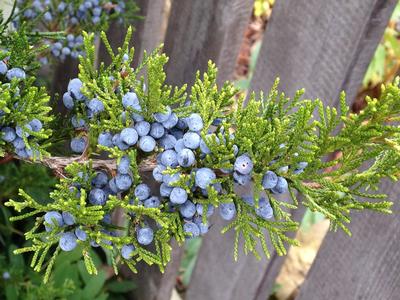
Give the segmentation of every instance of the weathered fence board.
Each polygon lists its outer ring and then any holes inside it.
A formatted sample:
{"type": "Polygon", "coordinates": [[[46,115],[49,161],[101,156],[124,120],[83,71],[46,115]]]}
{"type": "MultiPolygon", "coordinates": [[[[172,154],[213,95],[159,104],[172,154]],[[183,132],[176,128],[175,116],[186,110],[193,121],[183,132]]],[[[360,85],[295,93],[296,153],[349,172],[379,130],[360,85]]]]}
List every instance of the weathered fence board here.
{"type": "MultiPolygon", "coordinates": [[[[362,0],[358,1],[294,0],[290,1],[277,1],[266,31],[252,83],[252,90],[269,90],[277,76],[281,77],[281,89],[291,96],[298,88],[306,87],[306,97],[324,99],[326,104],[336,107],[339,94],[344,88],[348,94],[350,100],[354,98],[370,60],[386,25],[395,1],[362,0]]],[[[202,299],[250,299],[265,300],[270,292],[283,260],[274,253],[270,261],[263,259],[259,262],[250,256],[240,258],[237,264],[232,262],[233,235],[228,233],[223,239],[215,227],[203,241],[188,293],[187,299],[193,300],[202,299]]],[[[300,220],[302,215],[302,210],[295,212],[294,218],[300,220]]]]}
{"type": "Polygon", "coordinates": [[[243,37],[245,28],[249,21],[254,0],[204,0],[200,1],[190,0],[174,0],[172,4],[168,27],[165,40],[165,52],[170,58],[167,68],[168,80],[175,84],[192,83],[195,77],[195,73],[198,69],[202,72],[206,70],[207,66],[207,62],[210,58],[216,63],[219,69],[219,75],[218,79],[219,83],[232,78],[236,60],[243,37]]]}
{"type": "Polygon", "coordinates": [[[360,86],[360,82],[372,57],[395,4],[396,0],[363,0],[349,1],[343,0],[337,1],[305,0],[295,1],[278,1],[274,8],[271,21],[268,26],[258,61],[254,77],[264,76],[264,80],[252,80],[252,90],[268,90],[276,77],[281,77],[281,88],[292,93],[299,88],[306,88],[306,96],[309,97],[326,99],[335,103],[341,90],[345,90],[349,100],[353,100],[360,86]]]}
{"type": "Polygon", "coordinates": [[[391,215],[386,215],[370,212],[354,213],[352,222],[349,227],[352,232],[352,238],[342,232],[334,233],[328,233],[313,264],[306,280],[300,290],[297,300],[337,299],[348,300],[352,299],[375,300],[388,300],[399,299],[400,291],[400,262],[398,253],[400,246],[400,219],[398,213],[400,209],[400,204],[398,200],[398,195],[400,191],[400,185],[385,181],[382,185],[382,191],[390,191],[389,196],[395,203],[394,208],[395,213],[391,215]]]}
{"type": "MultiPolygon", "coordinates": [[[[142,58],[143,52],[144,50],[151,51],[157,47],[163,42],[165,31],[167,17],[166,4],[166,0],[137,0],[136,2],[140,9],[138,13],[141,18],[134,21],[133,25],[135,30],[133,36],[131,46],[135,47],[135,55],[133,64],[135,67],[142,58]]],[[[127,28],[117,22],[113,22],[108,30],[107,35],[114,50],[121,45],[125,37],[127,28]]],[[[99,57],[101,61],[105,62],[106,64],[110,63],[110,59],[104,46],[105,45],[100,45],[99,57]]]]}

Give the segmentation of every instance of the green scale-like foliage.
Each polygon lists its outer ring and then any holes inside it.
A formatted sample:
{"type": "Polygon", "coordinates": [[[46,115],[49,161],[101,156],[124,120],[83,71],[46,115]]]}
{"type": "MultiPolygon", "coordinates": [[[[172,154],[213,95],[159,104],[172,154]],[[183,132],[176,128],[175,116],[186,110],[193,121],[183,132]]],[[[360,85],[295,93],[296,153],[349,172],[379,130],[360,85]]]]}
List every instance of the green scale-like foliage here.
{"type": "MultiPolygon", "coordinates": [[[[38,39],[38,36],[28,36],[23,28],[18,32],[11,32],[7,30],[6,23],[0,24],[0,60],[7,65],[8,70],[14,68],[18,68],[24,71],[26,77],[22,79],[14,78],[10,81],[5,74],[0,74],[0,127],[10,127],[14,129],[18,126],[21,127],[24,132],[29,134],[29,139],[23,136],[25,147],[33,152],[32,158],[37,158],[42,155],[47,154],[46,149],[49,145],[46,140],[52,135],[48,125],[54,119],[49,114],[51,110],[49,103],[50,98],[45,87],[35,87],[35,73],[39,65],[35,60],[35,56],[44,50],[44,47],[35,47],[31,45],[38,39]],[[45,125],[40,131],[35,132],[26,127],[27,124],[35,118],[45,125]]],[[[0,139],[0,157],[2,157],[8,152],[13,152],[14,147],[11,143],[7,143],[2,139],[0,139]]]]}
{"type": "MultiPolygon", "coordinates": [[[[73,114],[86,120],[86,126],[77,133],[89,138],[87,150],[80,158],[81,165],[76,162],[68,166],[51,196],[54,202],[43,206],[21,190],[21,200],[9,200],[5,205],[13,207],[22,214],[11,219],[16,220],[36,216],[36,225],[24,236],[33,244],[15,251],[15,253],[34,252],[32,267],[39,271],[46,265],[45,281],[49,278],[51,269],[60,250],[59,241],[60,234],[80,227],[88,233],[88,240],[78,242],[88,273],[95,274],[96,270],[89,252],[94,243],[101,246],[111,257],[115,272],[119,263],[126,263],[134,272],[136,263],[142,260],[151,265],[155,264],[163,271],[171,256],[170,240],[175,239],[180,245],[191,236],[184,232],[185,221],[176,210],[171,210],[166,199],[162,199],[159,208],[149,208],[142,206],[134,193],[134,188],[143,181],[143,171],[147,164],[152,164],[164,150],[158,145],[152,153],[144,153],[135,146],[126,150],[98,145],[97,138],[101,132],[108,131],[114,134],[135,124],[129,115],[141,113],[146,121],[154,122],[154,113],[164,112],[169,105],[181,119],[192,113],[199,113],[204,123],[201,135],[211,152],[202,156],[199,150],[194,151],[198,161],[189,168],[180,167],[164,170],[163,175],[181,173],[180,178],[171,185],[184,188],[193,203],[219,207],[225,203],[235,203],[236,215],[221,231],[235,230],[236,239],[233,247],[234,257],[238,258],[240,239],[244,241],[244,252],[260,257],[257,245],[261,244],[264,254],[269,257],[272,246],[279,255],[284,255],[288,245],[297,245],[297,241],[289,237],[287,233],[298,229],[298,223],[292,219],[291,212],[301,205],[322,213],[331,221],[332,229],[340,228],[349,233],[346,224],[350,222],[350,211],[368,209],[389,213],[392,203],[385,200],[387,195],[375,193],[382,178],[398,179],[400,158],[398,126],[400,101],[399,81],[384,87],[380,99],[367,99],[367,107],[358,115],[350,113],[343,93],[340,100],[340,110],[324,106],[320,100],[302,100],[303,90],[298,91],[292,99],[278,92],[278,79],[268,96],[251,94],[246,106],[243,98],[229,81],[220,88],[216,85],[217,69],[211,61],[205,74],[198,73],[193,86],[172,87],[166,84],[164,66],[169,59],[157,49],[150,54],[146,53],[136,69],[130,67],[135,51],[128,46],[132,32],[130,28],[123,45],[114,53],[104,33],[100,36],[112,60],[110,65],[101,64],[95,69],[95,51],[92,34],[85,34],[85,57],[80,57],[79,78],[83,84],[81,91],[87,99],[98,98],[104,105],[104,111],[88,119],[84,101],[73,107],[73,114]],[[134,182],[129,190],[110,196],[103,206],[90,204],[87,196],[92,188],[91,183],[98,170],[102,169],[111,177],[115,175],[116,165],[124,155],[130,157],[130,173],[134,182]],[[241,193],[230,172],[233,168],[237,155],[247,154],[254,164],[250,184],[241,193]],[[50,211],[68,212],[75,216],[75,224],[45,231],[43,214],[50,211]],[[279,197],[270,190],[262,188],[262,178],[267,171],[272,171],[288,181],[288,192],[279,197]],[[201,193],[193,189],[195,169],[205,167],[214,170],[218,177],[201,193]],[[141,246],[136,239],[137,230],[148,223],[155,226],[153,247],[141,246]],[[125,109],[122,104],[123,94],[135,91],[142,110],[125,109]],[[273,219],[262,218],[257,212],[261,198],[266,198],[273,210],[273,219]],[[104,221],[104,216],[122,211],[124,224],[112,225],[104,221]],[[130,259],[121,258],[121,247],[130,243],[136,247],[130,259]],[[97,160],[101,152],[106,153],[109,159],[105,161],[97,160]],[[301,163],[308,163],[303,172],[298,172],[297,166],[301,163]],[[243,198],[247,196],[254,197],[254,206],[243,198]],[[213,126],[215,119],[222,121],[213,126]],[[333,152],[340,153],[330,159],[333,152]],[[216,189],[221,184],[222,193],[216,189]],[[110,231],[118,233],[111,236],[110,231]]],[[[207,221],[204,213],[203,222],[207,221]]]]}

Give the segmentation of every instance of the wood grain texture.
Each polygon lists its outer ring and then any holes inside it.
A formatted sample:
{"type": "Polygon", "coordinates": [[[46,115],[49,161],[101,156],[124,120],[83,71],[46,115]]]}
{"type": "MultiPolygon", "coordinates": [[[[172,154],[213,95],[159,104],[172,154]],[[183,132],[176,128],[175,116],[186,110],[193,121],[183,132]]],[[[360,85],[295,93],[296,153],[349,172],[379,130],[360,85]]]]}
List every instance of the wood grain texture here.
{"type": "MultiPolygon", "coordinates": [[[[167,17],[166,0],[135,0],[140,9],[138,15],[142,17],[134,21],[132,25],[135,29],[131,44],[135,49],[135,55],[133,63],[134,68],[141,61],[144,50],[148,51],[152,51],[163,42],[164,38],[167,17]]],[[[123,43],[126,33],[127,28],[123,25],[113,21],[107,33],[110,43],[115,51],[123,43]]],[[[104,46],[105,45],[100,45],[100,61],[104,61],[106,64],[110,64],[110,59],[104,46]]]]}
{"type": "MultiPolygon", "coordinates": [[[[378,5],[376,1],[355,1],[293,0],[291,1],[277,1],[265,35],[251,86],[256,91],[269,89],[277,76],[281,76],[281,89],[292,96],[298,88],[307,87],[306,97],[321,97],[327,105],[337,106],[339,94],[345,87],[351,98],[353,98],[361,82],[364,73],[383,32],[393,6],[394,1],[387,1],[385,5],[378,5]]],[[[219,233],[221,220],[217,220],[214,228],[203,241],[198,260],[187,295],[189,300],[206,299],[234,300],[244,299],[265,300],[271,291],[277,275],[284,260],[273,252],[270,260],[257,261],[254,257],[241,255],[237,264],[232,261],[233,233],[229,233],[222,239],[219,233]]],[[[293,212],[294,220],[301,220],[303,213],[302,209],[293,212]]]]}
{"type": "Polygon", "coordinates": [[[219,69],[219,75],[218,82],[220,83],[228,79],[232,79],[236,60],[246,27],[249,22],[252,8],[253,0],[174,0],[172,4],[168,26],[165,41],[165,51],[170,59],[167,67],[168,81],[171,83],[181,85],[185,83],[191,84],[194,80],[194,75],[197,70],[203,72],[206,70],[208,60],[213,60],[217,65],[219,69]]]}
{"type": "Polygon", "coordinates": [[[338,100],[339,92],[345,90],[351,102],[354,98],[360,86],[361,81],[389,19],[397,0],[356,0],[352,1],[342,0],[334,1],[312,0],[291,1],[277,1],[272,14],[271,20],[267,28],[254,76],[255,78],[264,76],[264,80],[253,80],[252,85],[253,90],[268,90],[276,77],[281,77],[281,88],[291,96],[298,88],[306,88],[306,97],[325,99],[334,105],[338,100]]]}
{"type": "Polygon", "coordinates": [[[383,182],[381,191],[389,191],[389,198],[395,202],[393,215],[383,215],[378,213],[368,212],[354,213],[352,222],[349,227],[352,233],[352,238],[342,232],[328,233],[322,245],[307,277],[296,300],[340,299],[345,300],[359,299],[368,300],[392,300],[400,298],[400,261],[399,257],[400,241],[400,220],[399,216],[400,206],[398,195],[400,191],[400,185],[392,182],[383,182]]]}
{"type": "Polygon", "coordinates": [[[164,40],[164,36],[165,34],[167,17],[166,0],[136,0],[137,3],[141,9],[140,14],[145,17],[143,20],[139,20],[135,23],[136,29],[133,36],[133,45],[137,51],[134,59],[134,67],[142,60],[144,50],[150,52],[159,46],[164,40]]]}

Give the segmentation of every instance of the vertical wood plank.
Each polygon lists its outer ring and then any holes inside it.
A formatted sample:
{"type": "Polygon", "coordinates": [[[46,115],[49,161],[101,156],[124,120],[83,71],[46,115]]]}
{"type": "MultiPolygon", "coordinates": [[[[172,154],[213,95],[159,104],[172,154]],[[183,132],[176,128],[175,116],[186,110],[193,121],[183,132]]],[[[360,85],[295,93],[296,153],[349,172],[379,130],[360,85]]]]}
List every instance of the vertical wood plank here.
{"type": "Polygon", "coordinates": [[[340,91],[345,90],[351,102],[355,98],[362,79],[397,1],[393,0],[360,0],[348,1],[344,0],[332,1],[313,0],[309,1],[303,0],[293,1],[278,1],[275,6],[267,29],[255,72],[254,78],[263,77],[263,80],[252,80],[252,90],[268,90],[276,77],[281,77],[281,88],[285,91],[291,93],[300,88],[305,88],[307,97],[327,99],[333,104],[338,100],[340,91]]]}
{"type": "Polygon", "coordinates": [[[194,82],[196,70],[203,72],[206,70],[208,60],[212,59],[217,65],[219,69],[219,73],[218,82],[221,83],[232,78],[235,66],[236,59],[238,55],[245,29],[250,19],[252,7],[254,0],[204,0],[200,1],[192,0],[174,0],[172,4],[167,32],[165,42],[165,51],[169,58],[169,62],[167,65],[167,79],[170,83],[180,85],[185,83],[190,84],[194,82]]]}
{"type": "Polygon", "coordinates": [[[390,191],[389,198],[395,202],[393,209],[395,213],[391,215],[383,215],[378,213],[368,212],[355,213],[349,227],[352,233],[352,238],[342,232],[330,233],[326,236],[308,275],[300,290],[300,295],[295,299],[302,300],[337,299],[349,300],[354,299],[373,300],[377,299],[384,300],[399,299],[400,291],[400,262],[399,258],[400,238],[400,219],[398,215],[400,205],[397,199],[400,191],[400,185],[392,182],[383,182],[381,191],[390,191]]]}
{"type": "Polygon", "coordinates": [[[166,28],[167,14],[168,13],[166,0],[136,0],[141,10],[140,13],[145,19],[135,22],[136,29],[133,36],[133,45],[136,51],[134,62],[135,67],[142,59],[144,49],[149,52],[153,50],[163,42],[166,28]]]}
{"type": "MultiPolygon", "coordinates": [[[[134,67],[141,61],[144,50],[151,51],[163,43],[167,18],[167,11],[166,0],[135,0],[140,9],[138,14],[142,18],[135,20],[132,24],[135,30],[133,36],[131,46],[135,47],[135,55],[133,63],[134,67]]],[[[114,51],[122,44],[125,37],[127,28],[123,25],[113,21],[107,33],[110,43],[114,50],[114,51]]],[[[110,59],[104,46],[105,45],[100,45],[100,50],[99,52],[100,60],[108,64],[110,63],[110,59]]]]}
{"type": "MultiPolygon", "coordinates": [[[[370,60],[383,32],[396,1],[361,0],[357,1],[290,0],[288,1],[277,1],[263,39],[263,43],[254,76],[251,85],[251,89],[268,91],[277,76],[281,78],[281,89],[289,95],[293,95],[297,89],[306,87],[306,97],[324,99],[327,105],[337,106],[339,93],[344,89],[348,94],[350,99],[354,98],[370,60]]],[[[221,238],[219,231],[220,221],[217,221],[216,228],[204,239],[193,275],[187,298],[191,300],[204,299],[218,299],[222,300],[249,299],[265,300],[271,291],[283,260],[274,253],[268,262],[265,258],[258,262],[254,257],[242,255],[236,265],[232,260],[233,234],[229,233],[221,238]]],[[[302,216],[302,209],[294,212],[294,220],[300,220],[302,216]]]]}

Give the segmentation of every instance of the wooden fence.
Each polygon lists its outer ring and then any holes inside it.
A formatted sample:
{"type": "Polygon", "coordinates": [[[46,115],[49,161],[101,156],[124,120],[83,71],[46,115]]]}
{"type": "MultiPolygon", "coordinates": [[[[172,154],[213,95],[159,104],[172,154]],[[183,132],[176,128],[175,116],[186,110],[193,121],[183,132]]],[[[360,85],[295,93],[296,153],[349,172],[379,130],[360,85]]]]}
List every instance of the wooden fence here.
{"type": "MultiPolygon", "coordinates": [[[[340,91],[345,90],[348,96],[348,104],[354,99],[366,70],[397,1],[393,0],[277,0],[265,34],[251,85],[252,90],[268,90],[277,76],[281,77],[281,89],[291,96],[299,88],[306,87],[306,97],[322,99],[331,106],[337,106],[340,91]]],[[[167,68],[167,81],[172,84],[193,83],[196,70],[205,70],[209,59],[215,60],[219,68],[219,83],[232,78],[235,64],[245,29],[250,19],[254,0],[168,0],[138,0],[144,19],[135,23],[136,30],[134,44],[139,54],[143,49],[152,50],[160,41],[165,43],[165,51],[170,58],[167,68]],[[169,19],[165,16],[169,3],[169,19]]],[[[400,222],[397,216],[387,216],[363,213],[355,216],[350,228],[355,235],[351,239],[341,233],[329,233],[297,298],[302,300],[325,299],[399,299],[399,259],[392,253],[397,253],[400,245],[398,226],[400,222]]],[[[270,293],[284,258],[272,253],[272,259],[258,261],[253,257],[242,254],[237,263],[232,261],[233,234],[220,236],[221,221],[216,219],[212,230],[204,238],[186,295],[187,300],[265,300],[270,293]]],[[[172,262],[163,276],[155,269],[143,266],[135,280],[139,283],[135,298],[142,300],[169,300],[176,281],[182,250],[175,247],[172,262]]],[[[115,25],[109,30],[116,46],[120,42],[122,29],[115,25]]],[[[384,184],[383,188],[394,197],[400,187],[384,184]]],[[[301,220],[304,211],[295,211],[295,219],[301,220]]]]}

